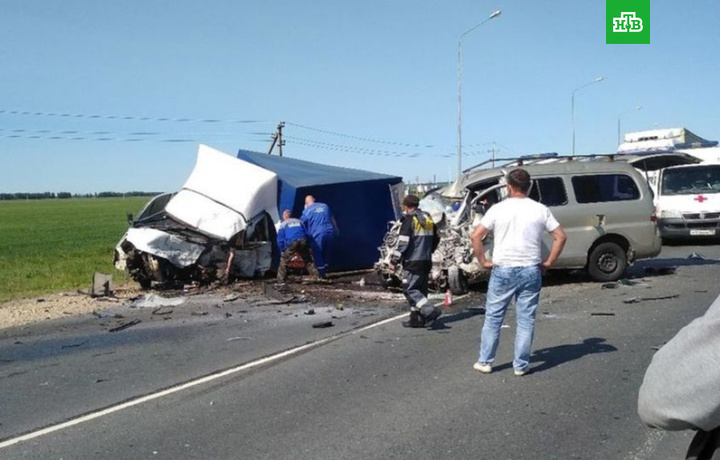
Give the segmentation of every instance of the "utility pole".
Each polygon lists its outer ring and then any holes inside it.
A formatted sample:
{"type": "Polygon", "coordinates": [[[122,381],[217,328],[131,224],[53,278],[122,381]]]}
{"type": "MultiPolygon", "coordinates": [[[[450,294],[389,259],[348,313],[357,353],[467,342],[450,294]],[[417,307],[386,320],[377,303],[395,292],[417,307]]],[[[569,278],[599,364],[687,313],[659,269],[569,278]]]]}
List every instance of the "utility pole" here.
{"type": "Polygon", "coordinates": [[[278,150],[280,158],[283,156],[282,152],[282,148],[285,144],[285,142],[282,138],[282,130],[285,126],[285,122],[280,122],[277,127],[277,131],[272,135],[272,143],[268,152],[269,155],[271,155],[275,145],[278,145],[278,150]]]}
{"type": "Polygon", "coordinates": [[[495,166],[496,151],[495,142],[493,142],[493,146],[492,149],[487,152],[490,153],[491,153],[492,165],[493,169],[495,166]]]}

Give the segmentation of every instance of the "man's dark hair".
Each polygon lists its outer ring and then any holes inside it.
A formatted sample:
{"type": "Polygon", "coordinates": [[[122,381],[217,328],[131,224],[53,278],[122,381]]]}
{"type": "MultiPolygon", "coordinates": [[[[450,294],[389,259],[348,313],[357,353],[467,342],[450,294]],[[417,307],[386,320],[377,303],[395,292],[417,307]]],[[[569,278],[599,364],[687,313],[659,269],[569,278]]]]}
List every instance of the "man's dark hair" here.
{"type": "Polygon", "coordinates": [[[412,208],[417,208],[419,205],[419,198],[415,195],[410,194],[412,195],[408,195],[403,199],[402,204],[405,206],[412,208]]]}
{"type": "Polygon", "coordinates": [[[531,178],[529,173],[525,170],[521,168],[517,168],[509,172],[506,177],[507,183],[514,188],[524,193],[528,192],[531,186],[531,178]]]}

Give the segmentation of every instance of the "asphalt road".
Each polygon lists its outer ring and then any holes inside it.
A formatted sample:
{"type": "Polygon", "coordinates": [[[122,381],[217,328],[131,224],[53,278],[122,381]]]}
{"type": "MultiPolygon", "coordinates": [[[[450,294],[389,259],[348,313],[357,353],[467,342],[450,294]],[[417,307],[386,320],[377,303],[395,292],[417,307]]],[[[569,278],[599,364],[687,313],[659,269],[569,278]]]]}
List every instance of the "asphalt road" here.
{"type": "Polygon", "coordinates": [[[386,459],[390,458],[597,459],[682,459],[692,433],[667,433],[645,428],[636,415],[637,392],[653,352],[692,319],[702,314],[720,292],[720,246],[666,246],[658,259],[632,268],[629,281],[607,289],[576,276],[547,278],[540,307],[530,376],[514,377],[511,368],[514,316],[508,315],[494,374],[482,375],[473,370],[482,318],[479,296],[455,304],[432,330],[403,329],[397,319],[363,330],[356,329],[398,314],[398,305],[348,306],[342,311],[315,305],[316,315],[303,315],[308,305],[254,307],[218,304],[215,298],[196,298],[187,310],[207,309],[208,315],[179,317],[165,321],[147,315],[139,325],[113,334],[98,328],[97,320],[55,322],[0,334],[0,439],[6,440],[144,395],[302,345],[326,340],[289,356],[243,370],[0,449],[0,459],[26,459],[386,459]],[[333,328],[313,329],[311,323],[333,320],[333,328]],[[675,273],[659,273],[657,267],[677,266],[675,273]],[[707,257],[686,259],[693,252],[707,257]]]}

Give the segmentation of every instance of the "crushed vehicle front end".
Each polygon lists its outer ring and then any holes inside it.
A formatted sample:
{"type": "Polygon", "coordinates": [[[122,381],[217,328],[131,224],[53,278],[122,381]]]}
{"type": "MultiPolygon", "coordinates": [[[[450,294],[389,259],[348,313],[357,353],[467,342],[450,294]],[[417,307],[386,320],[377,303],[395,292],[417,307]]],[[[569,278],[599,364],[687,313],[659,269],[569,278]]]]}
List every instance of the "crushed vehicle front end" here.
{"type": "MultiPolygon", "coordinates": [[[[419,208],[430,214],[436,226],[440,239],[438,246],[432,256],[432,267],[430,275],[431,288],[440,291],[450,290],[454,295],[466,294],[469,285],[487,277],[487,271],[480,266],[475,257],[471,241],[472,232],[485,211],[483,200],[488,194],[467,193],[463,196],[457,196],[452,187],[431,193],[422,198],[419,208]]],[[[385,287],[400,287],[402,283],[402,265],[391,265],[391,257],[397,247],[400,221],[389,223],[389,230],[380,249],[380,258],[374,267],[385,287]]],[[[492,189],[487,193],[496,193],[499,180],[491,180],[487,185],[492,189]]],[[[491,241],[489,237],[485,242],[487,246],[486,251],[490,251],[491,241]]]]}
{"type": "Polygon", "coordinates": [[[248,278],[264,276],[271,268],[274,233],[274,222],[278,220],[276,203],[277,187],[275,174],[205,146],[200,145],[196,166],[180,192],[160,195],[152,199],[132,222],[130,227],[115,248],[114,263],[117,268],[123,270],[143,287],[181,288],[189,284],[206,285],[216,281],[225,281],[227,275],[248,278]],[[228,271],[228,263],[233,264],[228,271]]]}

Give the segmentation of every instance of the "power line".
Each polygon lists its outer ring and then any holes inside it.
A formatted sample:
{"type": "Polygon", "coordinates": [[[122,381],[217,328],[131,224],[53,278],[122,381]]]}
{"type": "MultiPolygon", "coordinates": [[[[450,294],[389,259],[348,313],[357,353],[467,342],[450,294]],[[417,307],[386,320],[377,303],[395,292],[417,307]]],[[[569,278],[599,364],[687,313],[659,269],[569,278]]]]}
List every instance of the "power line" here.
{"type": "MultiPolygon", "coordinates": [[[[4,109],[0,109],[0,115],[47,117],[68,119],[165,122],[218,124],[222,123],[235,124],[251,124],[274,123],[266,120],[242,119],[198,118],[149,117],[145,116],[109,114],[102,115],[96,114],[71,113],[40,111],[27,111],[4,109]]],[[[169,135],[169,133],[153,132],[142,132],[118,134],[106,131],[91,132],[71,131],[52,132],[55,136],[38,136],[52,131],[40,130],[33,131],[21,130],[15,130],[9,135],[0,135],[0,138],[15,138],[48,139],[52,140],[65,139],[67,135],[81,134],[86,135],[110,135],[131,136],[131,139],[100,138],[87,139],[76,136],[68,139],[73,140],[101,140],[140,141],[134,136],[142,136],[169,135]]],[[[287,121],[286,125],[319,133],[370,143],[420,149],[447,149],[452,148],[427,144],[397,142],[347,134],[287,121]]],[[[328,149],[354,149],[357,153],[376,154],[387,154],[391,156],[403,156],[414,157],[425,154],[417,152],[402,152],[372,149],[366,149],[330,143],[322,143],[328,149]]],[[[236,133],[177,133],[181,135],[236,135],[236,133]]],[[[165,139],[158,142],[202,142],[196,139],[165,139]]],[[[492,143],[481,143],[479,144],[465,144],[469,148],[486,146],[492,143]]],[[[268,133],[254,132],[253,135],[271,135],[268,133]]],[[[516,153],[513,149],[503,146],[506,150],[516,153]]],[[[438,156],[447,157],[447,154],[434,154],[438,156]]],[[[305,139],[306,142],[321,142],[305,139]]]]}
{"type": "Polygon", "coordinates": [[[353,151],[358,153],[377,154],[386,154],[394,156],[403,156],[414,157],[422,154],[415,152],[393,151],[350,146],[309,139],[293,136],[284,136],[287,139],[304,143],[303,145],[311,145],[321,147],[326,147],[331,150],[333,149],[343,151],[353,151]]]}
{"type": "Polygon", "coordinates": [[[313,127],[291,122],[286,122],[287,125],[296,127],[320,133],[341,137],[362,141],[366,142],[398,146],[418,148],[437,148],[433,145],[427,145],[407,143],[387,141],[351,135],[323,129],[313,127]]]}
{"type": "Polygon", "coordinates": [[[315,141],[308,141],[293,139],[295,140],[288,140],[288,145],[299,145],[319,149],[347,153],[355,153],[365,155],[377,156],[415,158],[421,154],[416,153],[394,152],[359,148],[347,146],[339,146],[341,145],[334,146],[331,144],[323,143],[315,141]]]}
{"type": "Polygon", "coordinates": [[[259,120],[220,119],[182,118],[160,117],[117,115],[108,114],[104,115],[91,114],[69,113],[20,111],[16,110],[6,110],[0,109],[0,114],[8,115],[31,116],[45,117],[66,118],[93,119],[98,120],[112,120],[145,121],[195,123],[232,123],[236,124],[257,123],[269,123],[269,121],[259,120]]]}

